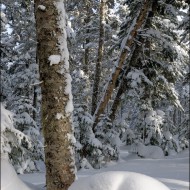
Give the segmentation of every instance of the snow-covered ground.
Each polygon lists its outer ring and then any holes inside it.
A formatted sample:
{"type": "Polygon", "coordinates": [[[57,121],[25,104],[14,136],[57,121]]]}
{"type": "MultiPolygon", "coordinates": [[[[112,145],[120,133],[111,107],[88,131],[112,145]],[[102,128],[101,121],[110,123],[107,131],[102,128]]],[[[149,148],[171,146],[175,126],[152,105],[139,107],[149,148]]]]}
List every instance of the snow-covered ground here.
{"type": "Polygon", "coordinates": [[[3,190],[30,190],[32,189],[28,187],[33,187],[34,190],[35,188],[36,187],[31,184],[28,184],[31,186],[28,186],[24,183],[18,178],[16,173],[14,169],[8,161],[7,158],[1,158],[1,187],[0,189],[3,190]]]}
{"type": "MultiPolygon", "coordinates": [[[[108,184],[112,183],[111,190],[128,190],[124,187],[128,187],[132,184],[131,181],[137,179],[136,177],[143,179],[142,182],[135,183],[138,190],[138,185],[140,185],[147,180],[146,176],[142,176],[138,174],[130,173],[128,172],[134,172],[147,175],[152,177],[160,181],[172,190],[189,190],[189,150],[186,150],[177,155],[163,158],[164,159],[143,159],[134,154],[129,153],[125,147],[121,147],[121,156],[119,162],[113,162],[109,163],[106,167],[99,170],[92,169],[90,170],[83,170],[78,172],[77,174],[79,182],[75,182],[78,184],[78,190],[85,190],[79,188],[80,186],[85,184],[85,188],[89,185],[93,186],[93,180],[103,179],[104,175],[107,182],[111,179],[115,179],[108,183],[108,184]],[[100,174],[96,176],[92,178],[93,174],[100,174]],[[114,184],[115,186],[119,185],[120,188],[116,187],[114,189],[114,184]],[[109,172],[103,174],[103,172],[109,172]]],[[[28,184],[30,184],[30,187],[35,190],[42,190],[46,188],[44,188],[45,180],[45,175],[42,171],[42,173],[35,173],[31,174],[19,175],[19,178],[28,184]]],[[[156,184],[154,190],[160,185],[159,182],[150,179],[148,183],[156,184]]],[[[3,190],[17,190],[15,189],[8,189],[4,188],[3,190]]],[[[101,186],[107,185],[101,182],[101,186]]],[[[106,187],[100,190],[107,190],[106,187]]],[[[73,185],[73,189],[70,190],[76,190],[73,185]]],[[[129,190],[134,190],[133,189],[132,186],[129,190]]],[[[27,190],[25,189],[18,189],[21,190],[27,190]]],[[[148,190],[152,190],[154,189],[145,189],[148,190]]],[[[90,189],[86,188],[88,190],[92,190],[90,189]]]]}
{"type": "Polygon", "coordinates": [[[99,174],[93,175],[89,177],[80,179],[74,183],[73,183],[69,189],[70,190],[153,190],[151,189],[158,190],[170,190],[164,184],[155,179],[145,175],[132,172],[128,172],[124,171],[125,172],[112,171],[108,171],[110,172],[104,172],[99,174]]]}

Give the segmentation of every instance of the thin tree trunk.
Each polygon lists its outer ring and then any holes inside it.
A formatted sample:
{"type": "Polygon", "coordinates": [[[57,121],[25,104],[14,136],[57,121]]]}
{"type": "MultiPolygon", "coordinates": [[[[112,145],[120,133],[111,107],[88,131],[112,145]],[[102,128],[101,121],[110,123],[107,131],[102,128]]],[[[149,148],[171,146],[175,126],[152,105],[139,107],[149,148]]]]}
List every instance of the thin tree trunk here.
{"type": "MultiPolygon", "coordinates": [[[[90,50],[88,46],[86,48],[85,46],[84,59],[84,66],[83,66],[85,74],[89,75],[88,74],[89,70],[89,54],[90,50]]],[[[90,5],[88,2],[86,8],[87,16],[86,14],[86,19],[84,20],[86,25],[88,25],[88,24],[90,21],[90,5]]],[[[90,42],[89,35],[90,31],[87,27],[86,34],[85,45],[88,45],[90,42]]]]}
{"type": "MultiPolygon", "coordinates": [[[[89,70],[89,47],[85,47],[84,58],[84,68],[83,66],[85,74],[87,74],[88,76],[89,70]]],[[[89,38],[86,38],[86,43],[84,44],[88,44],[90,42],[89,38]]],[[[90,30],[87,30],[87,36],[89,32],[88,31],[90,30]]]]}
{"type": "Polygon", "coordinates": [[[65,17],[63,0],[45,0],[42,4],[41,0],[35,0],[35,7],[36,27],[38,44],[37,45],[37,62],[39,63],[40,75],[40,80],[43,81],[42,86],[42,123],[45,142],[45,153],[46,175],[47,190],[67,190],[74,180],[75,179],[74,168],[74,161],[71,138],[69,138],[73,135],[71,123],[72,101],[70,92],[68,92],[69,83],[68,58],[65,27],[65,17]]]}
{"type": "Polygon", "coordinates": [[[175,127],[177,123],[176,121],[176,117],[177,113],[176,115],[177,111],[175,107],[174,106],[173,117],[173,122],[175,127]]]}
{"type": "Polygon", "coordinates": [[[96,109],[98,100],[99,87],[101,75],[101,69],[103,56],[104,48],[104,39],[105,33],[104,29],[105,5],[105,0],[101,0],[100,5],[100,23],[99,36],[99,40],[98,57],[96,67],[94,82],[92,98],[92,107],[91,114],[93,115],[96,109]]]}
{"type": "MultiPolygon", "coordinates": [[[[118,60],[118,64],[113,73],[111,77],[111,79],[108,83],[106,90],[102,99],[100,102],[100,104],[97,108],[94,115],[94,125],[93,127],[94,129],[99,119],[99,116],[103,113],[108,102],[111,97],[113,90],[115,86],[116,81],[124,64],[126,59],[130,54],[130,48],[132,48],[134,42],[134,38],[137,36],[137,32],[143,25],[146,20],[149,10],[152,4],[152,1],[146,0],[145,1],[141,3],[142,7],[139,13],[137,13],[136,22],[134,23],[134,27],[132,27],[131,31],[130,31],[128,36],[130,36],[130,37],[126,39],[125,47],[128,47],[122,49],[120,56],[118,60]]],[[[128,65],[128,69],[129,67],[131,65],[128,65]]]]}
{"type": "Polygon", "coordinates": [[[116,113],[121,102],[121,97],[122,95],[127,89],[128,88],[126,82],[128,81],[125,79],[124,78],[120,85],[116,96],[114,100],[114,102],[111,109],[111,113],[110,113],[109,117],[111,120],[113,122],[115,118],[116,114],[116,113]]]}
{"type": "Polygon", "coordinates": [[[35,110],[33,110],[33,120],[36,121],[36,117],[37,103],[37,97],[36,86],[34,86],[33,89],[33,108],[34,106],[35,110]]]}

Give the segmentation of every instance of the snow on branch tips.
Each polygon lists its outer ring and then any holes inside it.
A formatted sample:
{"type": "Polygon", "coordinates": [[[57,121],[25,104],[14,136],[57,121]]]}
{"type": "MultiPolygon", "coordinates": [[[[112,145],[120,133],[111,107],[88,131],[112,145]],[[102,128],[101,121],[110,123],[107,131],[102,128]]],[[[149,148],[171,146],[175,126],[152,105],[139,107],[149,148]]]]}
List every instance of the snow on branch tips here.
{"type": "Polygon", "coordinates": [[[29,138],[23,133],[18,130],[14,128],[13,123],[13,113],[12,113],[4,108],[4,107],[1,102],[1,154],[6,154],[11,152],[11,146],[13,146],[17,147],[21,145],[21,143],[25,142],[27,145],[27,146],[29,150],[32,146],[32,145],[29,138]],[[11,136],[14,138],[9,139],[7,138],[11,136]]]}

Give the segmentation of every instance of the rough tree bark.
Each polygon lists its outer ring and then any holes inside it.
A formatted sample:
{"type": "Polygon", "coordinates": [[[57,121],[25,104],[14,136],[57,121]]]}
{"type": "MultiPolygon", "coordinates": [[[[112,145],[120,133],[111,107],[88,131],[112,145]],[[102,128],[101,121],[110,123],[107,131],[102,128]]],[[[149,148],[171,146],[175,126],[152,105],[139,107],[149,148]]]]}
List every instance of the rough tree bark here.
{"type": "Polygon", "coordinates": [[[105,4],[106,6],[105,0],[101,0],[100,5],[100,14],[99,37],[98,57],[97,61],[95,74],[94,81],[93,91],[92,98],[92,105],[91,114],[93,115],[95,113],[97,105],[98,99],[99,86],[100,82],[101,74],[101,68],[103,56],[104,48],[104,39],[105,33],[104,28],[105,10],[105,4]]]}
{"type": "MultiPolygon", "coordinates": [[[[152,5],[152,1],[148,0],[144,0],[141,4],[141,10],[137,14],[136,21],[128,36],[130,36],[130,37],[126,39],[125,47],[127,47],[128,48],[123,48],[120,55],[118,60],[118,64],[115,69],[115,70],[112,74],[111,79],[108,83],[108,84],[102,99],[101,98],[100,104],[97,108],[94,115],[94,125],[93,127],[94,129],[99,119],[99,116],[103,113],[108,102],[111,97],[112,93],[121,70],[125,63],[126,58],[130,55],[130,48],[132,48],[134,41],[134,39],[137,35],[137,31],[142,27],[146,20],[149,10],[149,9],[152,5]]],[[[130,66],[128,63],[128,67],[130,66]]]]}
{"type": "Polygon", "coordinates": [[[65,24],[64,15],[65,17],[63,0],[47,0],[43,1],[39,0],[35,0],[35,14],[36,20],[37,42],[37,62],[39,63],[40,75],[40,80],[44,82],[41,84],[42,90],[42,123],[45,142],[45,153],[46,175],[46,180],[47,190],[67,190],[74,180],[75,176],[74,169],[75,169],[72,145],[71,139],[72,135],[71,114],[72,110],[72,99],[71,95],[68,91],[69,84],[68,57],[66,39],[65,24]],[[53,58],[49,56],[57,55],[53,58]]]}

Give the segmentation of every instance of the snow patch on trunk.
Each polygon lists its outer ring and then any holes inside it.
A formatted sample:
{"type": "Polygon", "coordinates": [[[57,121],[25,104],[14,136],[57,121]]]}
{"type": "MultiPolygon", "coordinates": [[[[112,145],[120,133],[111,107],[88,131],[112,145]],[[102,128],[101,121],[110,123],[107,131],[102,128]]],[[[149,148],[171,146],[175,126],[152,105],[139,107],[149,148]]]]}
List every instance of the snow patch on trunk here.
{"type": "Polygon", "coordinates": [[[45,11],[46,7],[43,5],[38,5],[38,9],[39,9],[43,11],[45,11]]]}
{"type": "Polygon", "coordinates": [[[69,71],[69,54],[67,46],[67,35],[66,28],[67,30],[66,21],[66,15],[64,5],[64,1],[62,0],[60,0],[54,3],[58,12],[59,17],[58,18],[58,25],[61,30],[62,34],[59,38],[58,40],[59,42],[58,46],[61,54],[60,59],[60,61],[64,61],[64,64],[61,68],[59,72],[59,73],[63,74],[66,79],[65,82],[66,80],[65,95],[66,93],[69,97],[65,111],[68,115],[72,113],[73,109],[73,103],[72,99],[73,99],[71,91],[71,77],[69,71]]]}
{"type": "MultiPolygon", "coordinates": [[[[65,89],[65,94],[68,95],[68,99],[67,104],[65,108],[65,111],[67,115],[70,119],[71,124],[72,122],[71,117],[73,110],[73,98],[71,90],[71,78],[69,70],[69,54],[67,46],[67,33],[66,14],[64,4],[64,0],[57,0],[59,1],[54,1],[54,4],[58,12],[58,16],[57,23],[62,33],[63,34],[58,37],[58,45],[60,53],[60,61],[64,62],[63,66],[62,64],[60,70],[61,71],[57,71],[64,76],[66,84],[65,89]]],[[[74,156],[74,149],[72,145],[71,147],[70,145],[69,150],[72,156],[71,168],[71,172],[76,173],[75,161],[74,156]]],[[[75,139],[74,134],[73,136],[72,130],[70,134],[68,132],[67,136],[68,140],[72,143],[74,143],[75,139]]]]}
{"type": "Polygon", "coordinates": [[[50,66],[54,65],[55,64],[59,64],[61,60],[61,56],[59,55],[51,55],[48,59],[50,62],[50,66]]]}
{"type": "Polygon", "coordinates": [[[64,117],[62,113],[57,113],[56,115],[56,119],[60,120],[61,119],[65,118],[64,117]]]}

